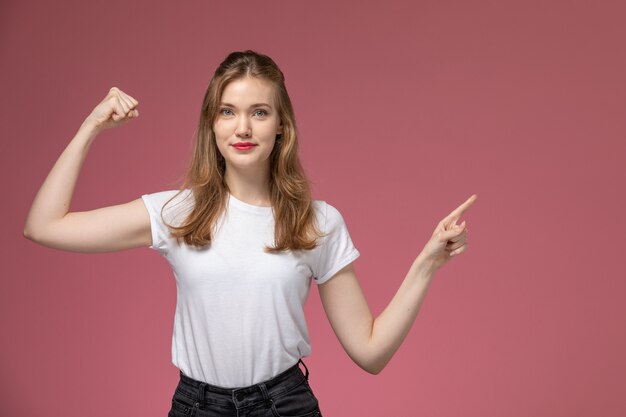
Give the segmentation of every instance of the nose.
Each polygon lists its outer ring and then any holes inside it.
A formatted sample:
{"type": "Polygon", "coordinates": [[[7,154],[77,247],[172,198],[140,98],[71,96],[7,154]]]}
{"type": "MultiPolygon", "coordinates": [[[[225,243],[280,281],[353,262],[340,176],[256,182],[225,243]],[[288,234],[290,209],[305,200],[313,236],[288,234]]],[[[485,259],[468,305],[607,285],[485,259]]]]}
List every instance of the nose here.
{"type": "Polygon", "coordinates": [[[239,137],[244,137],[246,138],[251,136],[251,132],[250,125],[246,117],[240,117],[237,124],[235,134],[239,137]]]}

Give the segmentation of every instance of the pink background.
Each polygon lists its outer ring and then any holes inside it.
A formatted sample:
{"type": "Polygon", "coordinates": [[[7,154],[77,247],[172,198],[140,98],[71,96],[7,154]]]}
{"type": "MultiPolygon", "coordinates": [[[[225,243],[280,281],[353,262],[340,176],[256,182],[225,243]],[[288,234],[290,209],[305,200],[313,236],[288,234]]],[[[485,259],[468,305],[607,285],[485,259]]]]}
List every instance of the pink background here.
{"type": "Polygon", "coordinates": [[[376,377],[361,371],[344,353],[326,320],[315,286],[306,305],[314,352],[306,360],[324,416],[622,416],[626,414],[626,275],[624,271],[626,127],[625,7],[621,1],[377,1],[239,1],[235,2],[73,1],[3,1],[0,6],[0,44],[3,218],[0,306],[0,416],[166,416],[179,371],[169,362],[175,300],[175,283],[166,261],[148,248],[105,254],[68,253],[38,246],[21,235],[35,193],[78,127],[112,85],[119,87],[140,100],[140,119],[98,137],[85,161],[70,210],[79,211],[130,201],[145,193],[175,188],[189,155],[203,94],[214,69],[230,51],[251,48],[272,56],[284,71],[298,118],[302,160],[313,185],[315,198],[328,201],[341,211],[361,256],[354,265],[374,314],[384,309],[438,221],[475,192],[480,197],[464,217],[470,230],[470,249],[438,272],[412,331],[389,365],[376,377]]]}

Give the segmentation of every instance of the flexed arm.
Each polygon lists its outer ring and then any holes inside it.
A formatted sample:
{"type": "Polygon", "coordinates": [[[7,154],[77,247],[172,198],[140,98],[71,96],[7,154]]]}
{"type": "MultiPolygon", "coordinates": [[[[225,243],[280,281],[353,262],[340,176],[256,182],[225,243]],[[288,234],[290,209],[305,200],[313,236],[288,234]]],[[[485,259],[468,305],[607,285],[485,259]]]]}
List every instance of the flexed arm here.
{"type": "Polygon", "coordinates": [[[81,212],[68,213],[77,179],[91,144],[99,133],[105,129],[119,126],[138,116],[137,101],[114,86],[83,122],[75,136],[60,156],[38,191],[28,214],[24,229],[24,237],[46,246],[64,250],[82,252],[103,252],[149,245],[151,241],[149,216],[140,198],[130,203],[81,212]]]}
{"type": "Polygon", "coordinates": [[[436,271],[454,256],[467,250],[467,228],[464,221],[459,225],[455,225],[459,218],[476,199],[477,195],[472,195],[468,200],[439,222],[431,238],[413,263],[400,287],[391,301],[381,314],[374,319],[359,284],[352,264],[347,265],[332,278],[319,286],[321,300],[330,323],[344,349],[356,364],[369,373],[377,374],[386,366],[405,338],[415,320],[430,283],[436,271]]]}

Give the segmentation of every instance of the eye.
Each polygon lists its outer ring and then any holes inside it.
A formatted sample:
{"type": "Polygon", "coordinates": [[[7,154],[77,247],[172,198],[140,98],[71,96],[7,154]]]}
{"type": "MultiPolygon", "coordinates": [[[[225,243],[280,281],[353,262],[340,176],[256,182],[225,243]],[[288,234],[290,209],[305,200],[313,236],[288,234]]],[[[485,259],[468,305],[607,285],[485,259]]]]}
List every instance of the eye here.
{"type": "Polygon", "coordinates": [[[257,110],[255,113],[255,115],[257,115],[261,117],[263,117],[267,115],[267,112],[264,110],[257,110]]]}
{"type": "Polygon", "coordinates": [[[227,116],[232,115],[232,110],[227,108],[221,108],[220,110],[220,114],[223,115],[227,116]]]}

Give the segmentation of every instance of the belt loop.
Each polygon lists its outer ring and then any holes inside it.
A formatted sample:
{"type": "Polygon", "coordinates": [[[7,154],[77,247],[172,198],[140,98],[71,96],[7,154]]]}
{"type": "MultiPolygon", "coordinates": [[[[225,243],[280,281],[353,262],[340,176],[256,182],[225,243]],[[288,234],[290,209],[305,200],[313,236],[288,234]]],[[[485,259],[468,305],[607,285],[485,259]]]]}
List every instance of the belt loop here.
{"type": "Polygon", "coordinates": [[[262,394],[264,402],[265,402],[267,407],[270,408],[272,405],[272,400],[265,384],[261,382],[257,384],[257,386],[260,390],[262,394]]]}
{"type": "Polygon", "coordinates": [[[258,383],[257,385],[261,392],[263,397],[263,399],[267,401],[270,398],[269,395],[267,388],[264,383],[258,383]]]}
{"type": "Polygon", "coordinates": [[[199,386],[198,389],[197,395],[198,397],[198,401],[203,404],[205,400],[205,389],[208,384],[207,383],[202,381],[199,386]]]}
{"type": "Polygon", "coordinates": [[[309,371],[307,367],[303,361],[302,362],[302,358],[301,360],[300,358],[298,363],[302,363],[302,364],[304,367],[306,372],[305,377],[308,382],[309,372],[309,371]]]}

